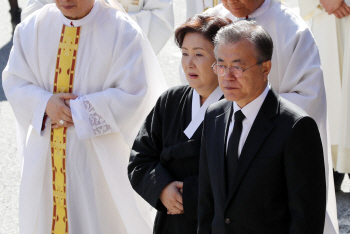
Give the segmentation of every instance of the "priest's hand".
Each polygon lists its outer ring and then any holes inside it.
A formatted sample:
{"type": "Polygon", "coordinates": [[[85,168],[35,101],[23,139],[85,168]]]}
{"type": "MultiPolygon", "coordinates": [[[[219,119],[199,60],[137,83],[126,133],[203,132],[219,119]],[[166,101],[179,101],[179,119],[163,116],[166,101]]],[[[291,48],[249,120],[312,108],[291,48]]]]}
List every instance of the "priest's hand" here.
{"type": "Polygon", "coordinates": [[[183,188],[183,182],[178,181],[174,181],[174,182],[169,183],[162,191],[159,197],[159,198],[168,211],[167,213],[172,215],[176,214],[180,214],[184,213],[182,196],[181,192],[183,188]]]}
{"type": "Polygon", "coordinates": [[[349,15],[350,13],[350,7],[344,2],[343,1],[339,8],[334,11],[333,14],[339,19],[340,19],[349,15]]]}
{"type": "Polygon", "coordinates": [[[332,14],[333,12],[339,8],[343,1],[344,0],[320,0],[320,3],[321,5],[325,10],[328,14],[332,14]]]}
{"type": "Polygon", "coordinates": [[[53,94],[49,100],[47,104],[45,111],[49,118],[50,117],[52,121],[52,125],[51,127],[55,129],[65,127],[69,127],[74,125],[70,108],[65,104],[65,100],[68,100],[77,98],[79,96],[69,93],[59,93],[57,94],[53,94]],[[63,124],[62,122],[61,120],[63,120],[63,124]]]}

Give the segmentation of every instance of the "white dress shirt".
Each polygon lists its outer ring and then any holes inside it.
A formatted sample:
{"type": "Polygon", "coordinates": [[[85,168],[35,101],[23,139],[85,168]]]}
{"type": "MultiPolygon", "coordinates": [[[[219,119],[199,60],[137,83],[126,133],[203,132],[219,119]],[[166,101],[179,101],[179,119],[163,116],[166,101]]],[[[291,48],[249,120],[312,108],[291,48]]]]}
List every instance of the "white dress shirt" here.
{"type": "Polygon", "coordinates": [[[237,111],[241,110],[244,115],[245,115],[245,119],[242,122],[242,131],[239,143],[238,150],[238,157],[240,157],[241,152],[248,135],[257,115],[270,89],[268,84],[265,89],[262,93],[262,94],[242,108],[239,107],[236,102],[233,102],[233,108],[234,112],[231,118],[226,144],[226,150],[227,152],[229,139],[233,130],[234,124],[234,113],[237,111]]]}

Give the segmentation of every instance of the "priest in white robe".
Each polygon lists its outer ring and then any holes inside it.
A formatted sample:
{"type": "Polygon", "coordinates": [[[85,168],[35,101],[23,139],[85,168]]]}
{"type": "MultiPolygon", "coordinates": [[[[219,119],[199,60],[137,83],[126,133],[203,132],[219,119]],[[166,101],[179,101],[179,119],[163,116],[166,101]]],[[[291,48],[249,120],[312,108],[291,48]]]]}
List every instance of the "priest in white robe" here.
{"type": "Polygon", "coordinates": [[[269,80],[274,90],[278,92],[281,96],[298,105],[306,111],[317,122],[321,136],[324,149],[327,187],[327,212],[324,233],[329,234],[338,233],[338,226],[336,210],[336,205],[333,180],[331,155],[328,153],[327,140],[327,117],[326,100],[322,69],[321,69],[318,49],[314,39],[306,24],[299,15],[295,14],[293,10],[277,0],[242,0],[236,1],[222,0],[222,4],[206,11],[209,14],[219,14],[229,18],[233,21],[245,19],[252,19],[265,28],[272,38],[275,46],[272,58],[272,67],[269,76],[269,80]]]}
{"type": "Polygon", "coordinates": [[[14,40],[8,63],[3,72],[3,85],[6,96],[14,111],[20,132],[20,143],[18,149],[22,156],[23,164],[19,208],[20,234],[45,234],[49,233],[90,234],[150,234],[153,226],[149,207],[133,190],[127,178],[127,167],[131,145],[142,123],[160,95],[166,88],[165,81],[152,48],[139,26],[114,2],[116,9],[103,1],[79,0],[73,5],[64,0],[56,0],[57,5],[49,4],[34,13],[17,26],[14,35],[14,40]]]}
{"type": "MultiPolygon", "coordinates": [[[[138,24],[146,35],[150,42],[153,48],[155,53],[158,54],[164,46],[169,38],[173,34],[174,28],[174,20],[173,7],[172,0],[118,0],[118,1],[124,9],[134,21],[138,23],[138,24]]],[[[42,7],[46,4],[54,3],[56,0],[29,0],[26,8],[23,10],[21,15],[22,21],[32,13],[42,7]]]]}
{"type": "Polygon", "coordinates": [[[301,16],[306,20],[310,20],[310,27],[317,43],[319,47],[322,66],[324,74],[328,108],[329,131],[334,170],[343,173],[350,173],[350,127],[350,114],[348,110],[350,101],[350,97],[348,93],[350,92],[350,15],[350,1],[332,0],[315,1],[307,0],[300,0],[299,4],[301,16]]]}

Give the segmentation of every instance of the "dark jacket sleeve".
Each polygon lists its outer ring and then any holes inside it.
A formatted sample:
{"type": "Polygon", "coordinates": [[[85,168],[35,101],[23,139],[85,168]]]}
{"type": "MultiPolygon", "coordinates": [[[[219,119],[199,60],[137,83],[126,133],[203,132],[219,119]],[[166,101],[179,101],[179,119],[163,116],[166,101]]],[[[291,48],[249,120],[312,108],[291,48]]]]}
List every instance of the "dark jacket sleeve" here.
{"type": "Polygon", "coordinates": [[[322,145],[319,132],[315,121],[309,117],[302,117],[294,124],[292,132],[286,144],[284,156],[285,175],[287,184],[289,203],[289,207],[291,218],[289,233],[294,234],[306,233],[311,234],[323,234],[326,210],[326,192],[325,171],[322,145]]]}
{"type": "Polygon", "coordinates": [[[206,125],[207,113],[204,121],[202,139],[200,156],[199,185],[198,211],[198,234],[211,234],[211,227],[214,215],[214,203],[212,190],[210,181],[210,177],[208,167],[207,152],[206,129],[206,125]]]}
{"type": "Polygon", "coordinates": [[[128,174],[131,184],[135,191],[151,205],[158,210],[166,209],[158,197],[165,186],[174,180],[167,170],[161,165],[160,159],[160,155],[162,151],[163,144],[162,139],[162,120],[161,116],[163,103],[162,100],[166,94],[163,94],[159,99],[151,112],[146,119],[137,136],[132,148],[128,168],[128,174]]]}

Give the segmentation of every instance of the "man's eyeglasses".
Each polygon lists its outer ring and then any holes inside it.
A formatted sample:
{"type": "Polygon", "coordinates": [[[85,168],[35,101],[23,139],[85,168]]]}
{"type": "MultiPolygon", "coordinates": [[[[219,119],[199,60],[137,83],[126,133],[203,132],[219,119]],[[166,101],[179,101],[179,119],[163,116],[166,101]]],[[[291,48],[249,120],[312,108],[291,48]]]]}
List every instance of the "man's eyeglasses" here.
{"type": "Polygon", "coordinates": [[[263,63],[265,61],[260,61],[255,64],[245,69],[242,69],[242,68],[238,66],[226,67],[227,66],[217,64],[217,62],[216,62],[211,66],[215,74],[219,75],[220,76],[224,76],[226,73],[227,68],[236,78],[238,78],[242,77],[244,71],[245,71],[255,66],[256,65],[263,63]]]}

